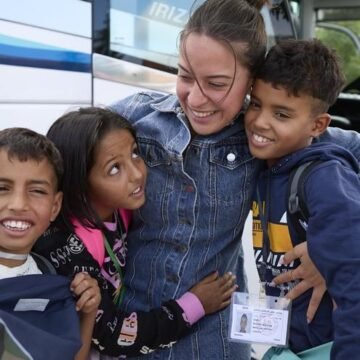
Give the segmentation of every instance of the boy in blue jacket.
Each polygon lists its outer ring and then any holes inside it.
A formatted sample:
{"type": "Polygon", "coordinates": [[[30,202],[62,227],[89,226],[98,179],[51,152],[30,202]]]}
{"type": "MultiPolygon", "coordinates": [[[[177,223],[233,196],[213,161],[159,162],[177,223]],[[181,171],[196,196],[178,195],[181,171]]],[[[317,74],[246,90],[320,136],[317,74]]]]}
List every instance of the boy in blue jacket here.
{"type": "Polygon", "coordinates": [[[282,262],[283,255],[294,246],[306,240],[310,257],[326,281],[328,291],[324,296],[312,323],[307,323],[306,312],[311,294],[311,289],[293,302],[290,324],[289,348],[297,353],[334,340],[331,352],[331,359],[353,358],[360,350],[360,273],[359,269],[360,259],[360,181],[358,176],[359,166],[357,160],[346,150],[336,145],[315,140],[327,129],[331,119],[327,111],[335,101],[344,83],[344,78],[335,53],[317,40],[287,40],[275,46],[270,50],[262,67],[256,75],[256,80],[252,89],[251,101],[245,117],[245,127],[252,155],[267,162],[267,168],[262,172],[258,184],[258,194],[253,204],[253,244],[257,266],[267,294],[277,296],[285,294],[294,286],[295,282],[274,286],[273,278],[298,266],[297,261],[285,266],[282,262]],[[300,237],[287,213],[289,175],[293,169],[310,160],[321,160],[320,164],[310,171],[304,182],[304,193],[309,214],[306,230],[306,239],[300,237]]]}

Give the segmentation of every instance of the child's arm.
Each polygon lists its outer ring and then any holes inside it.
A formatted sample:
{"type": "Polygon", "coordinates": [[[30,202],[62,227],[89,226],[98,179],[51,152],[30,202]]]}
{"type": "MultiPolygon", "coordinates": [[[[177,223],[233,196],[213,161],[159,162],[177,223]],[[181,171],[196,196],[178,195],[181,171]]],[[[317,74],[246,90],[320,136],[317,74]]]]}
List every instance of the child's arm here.
{"type": "Polygon", "coordinates": [[[306,241],[296,246],[284,255],[283,263],[286,265],[298,259],[300,260],[301,264],[295,269],[291,271],[285,272],[277,276],[272,281],[277,285],[292,281],[296,279],[302,279],[294,288],[290,290],[286,297],[293,300],[312,288],[312,294],[307,311],[306,317],[309,324],[312,321],[317,311],[323,297],[327,289],[325,281],[309,256],[306,241]]]}
{"type": "Polygon", "coordinates": [[[78,299],[76,305],[77,311],[80,311],[80,326],[82,345],[74,360],[86,360],[88,357],[91,345],[92,335],[97,312],[101,299],[100,290],[96,279],[85,273],[77,273],[74,278],[71,284],[71,289],[78,299]]]}
{"type": "Polygon", "coordinates": [[[140,311],[134,312],[128,315],[112,306],[104,293],[97,320],[94,331],[93,340],[100,352],[108,355],[115,356],[123,355],[134,356],[141,354],[146,354],[158,348],[166,348],[172,345],[179,339],[187,334],[192,324],[205,315],[222,309],[230,303],[231,294],[237,288],[234,284],[235,277],[229,273],[223,276],[213,273],[194,286],[178,300],[170,300],[164,303],[159,307],[146,312],[140,311]]]}
{"type": "Polygon", "coordinates": [[[176,300],[183,310],[185,318],[191,326],[205,315],[221,310],[230,304],[232,294],[236,289],[235,281],[236,277],[230,272],[222,276],[218,276],[218,272],[214,272],[206,277],[198,283],[180,298],[176,300]]]}
{"type": "MultiPolygon", "coordinates": [[[[101,301],[97,314],[92,339],[92,347],[104,354],[117,357],[121,355],[134,356],[149,353],[152,349],[168,347],[188,333],[191,326],[186,313],[176,300],[170,300],[163,303],[160,307],[145,311],[126,312],[114,305],[112,288],[102,275],[97,261],[84,249],[80,252],[69,252],[65,262],[56,257],[56,248],[66,248],[68,244],[69,232],[51,231],[37,243],[37,251],[54,263],[58,274],[68,276],[78,272],[80,268],[86,267],[98,281],[101,293],[101,301]]],[[[210,293],[214,290],[209,287],[213,285],[220,287],[222,283],[220,279],[211,281],[205,286],[198,295],[200,300],[192,293],[192,297],[209,312],[227,305],[222,298],[211,299],[210,293]],[[205,297],[204,305],[201,304],[203,294],[206,289],[210,289],[205,297]],[[214,305],[213,300],[221,302],[214,305]]],[[[222,288],[230,287],[230,278],[229,283],[222,288]]],[[[196,285],[193,289],[195,294],[197,290],[196,285]]]]}

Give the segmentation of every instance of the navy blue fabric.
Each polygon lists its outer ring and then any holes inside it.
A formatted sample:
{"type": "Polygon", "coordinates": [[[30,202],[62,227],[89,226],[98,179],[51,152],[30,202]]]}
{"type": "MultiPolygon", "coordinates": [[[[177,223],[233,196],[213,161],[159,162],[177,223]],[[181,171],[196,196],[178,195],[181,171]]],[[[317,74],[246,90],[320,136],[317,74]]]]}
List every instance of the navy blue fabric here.
{"type": "MultiPolygon", "coordinates": [[[[289,346],[295,353],[334,340],[331,359],[352,359],[360,350],[360,325],[360,249],[359,243],[360,235],[360,185],[358,160],[343,148],[326,142],[321,142],[281,158],[273,167],[266,170],[260,175],[259,184],[260,197],[270,229],[269,234],[273,242],[269,254],[266,258],[267,267],[265,275],[266,291],[269,295],[279,296],[281,291],[286,293],[294,284],[289,283],[276,287],[272,286],[272,279],[278,274],[297,267],[297,261],[286,266],[280,261],[285,249],[281,250],[281,245],[286,243],[286,233],[290,235],[292,247],[306,240],[299,237],[292,223],[286,221],[286,215],[288,196],[287,188],[289,175],[294,168],[307,161],[318,160],[323,162],[311,170],[304,182],[304,196],[309,212],[306,237],[310,257],[325,279],[329,293],[324,296],[314,319],[309,325],[306,320],[306,312],[311,294],[309,290],[293,302],[290,329],[289,346]],[[332,298],[337,303],[337,310],[333,310],[332,298]]],[[[259,248],[254,247],[258,267],[261,268],[261,243],[259,248]]]]}
{"type": "Polygon", "coordinates": [[[70,279],[57,275],[52,275],[42,274],[40,275],[30,275],[0,280],[0,317],[9,329],[26,350],[37,360],[48,359],[56,360],[73,359],[81,345],[80,334],[79,319],[75,307],[75,300],[70,290],[70,279]],[[20,299],[50,299],[44,311],[14,311],[14,308],[20,299]]]}

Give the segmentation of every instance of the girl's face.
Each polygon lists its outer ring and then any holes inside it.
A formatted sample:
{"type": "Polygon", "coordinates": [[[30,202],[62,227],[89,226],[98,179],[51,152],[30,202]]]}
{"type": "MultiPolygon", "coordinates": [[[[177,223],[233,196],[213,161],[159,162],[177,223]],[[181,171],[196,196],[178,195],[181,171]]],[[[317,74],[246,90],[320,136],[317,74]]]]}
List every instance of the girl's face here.
{"type": "Polygon", "coordinates": [[[139,156],[136,142],[133,136],[128,130],[122,129],[114,129],[106,134],[95,147],[94,156],[94,164],[90,171],[88,179],[89,191],[89,198],[93,207],[103,221],[110,221],[116,208],[136,209],[143,205],[145,201],[145,187],[147,170],[143,159],[139,156]]]}
{"type": "Polygon", "coordinates": [[[193,132],[200,135],[208,135],[218,132],[228,125],[235,119],[241,108],[251,85],[251,78],[249,70],[237,61],[231,49],[225,44],[205,35],[192,33],[184,39],[180,52],[176,91],[181,105],[190,123],[193,132]]]}

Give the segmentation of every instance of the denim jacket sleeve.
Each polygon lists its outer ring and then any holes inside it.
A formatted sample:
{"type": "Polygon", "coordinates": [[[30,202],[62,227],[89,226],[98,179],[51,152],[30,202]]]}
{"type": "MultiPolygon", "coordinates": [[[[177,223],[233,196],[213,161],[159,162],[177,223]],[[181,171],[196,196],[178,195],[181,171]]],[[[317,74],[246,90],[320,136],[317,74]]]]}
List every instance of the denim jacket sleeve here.
{"type": "Polygon", "coordinates": [[[324,141],[334,143],[343,147],[350,151],[360,163],[360,134],[355,131],[345,130],[338,128],[333,127],[329,127],[325,133],[321,135],[317,141],[324,141]]]}

